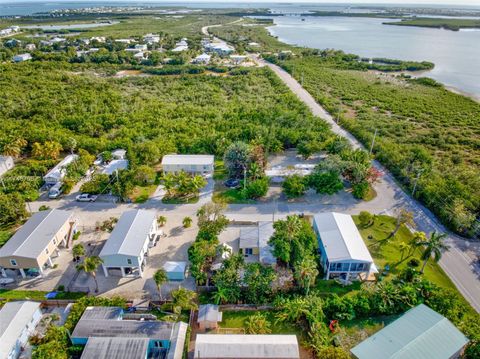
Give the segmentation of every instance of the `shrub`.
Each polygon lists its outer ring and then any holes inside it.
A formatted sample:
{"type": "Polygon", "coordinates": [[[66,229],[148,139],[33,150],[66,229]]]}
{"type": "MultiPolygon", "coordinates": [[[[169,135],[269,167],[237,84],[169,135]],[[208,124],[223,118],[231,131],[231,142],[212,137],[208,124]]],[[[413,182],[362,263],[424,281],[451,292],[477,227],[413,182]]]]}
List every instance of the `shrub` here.
{"type": "Polygon", "coordinates": [[[359,183],[352,186],[352,193],[355,198],[360,199],[364,199],[367,195],[369,192],[370,186],[369,188],[369,184],[367,181],[363,181],[359,183]]]}
{"type": "Polygon", "coordinates": [[[331,195],[336,193],[343,188],[343,184],[338,173],[334,171],[328,171],[326,172],[316,172],[312,174],[308,177],[309,186],[316,190],[317,193],[322,194],[326,194],[331,195]]]}
{"type": "Polygon", "coordinates": [[[408,265],[411,267],[418,267],[420,264],[419,260],[415,258],[414,258],[412,259],[408,262],[408,265]]]}
{"type": "Polygon", "coordinates": [[[62,292],[65,291],[65,286],[63,285],[59,285],[57,289],[57,290],[62,292]]]}
{"type": "Polygon", "coordinates": [[[373,224],[374,219],[374,215],[367,211],[361,211],[358,218],[359,218],[361,226],[366,227],[367,227],[372,224],[373,224]]]}
{"type": "Polygon", "coordinates": [[[299,197],[305,194],[307,188],[306,183],[306,181],[304,177],[294,174],[296,175],[289,176],[286,178],[282,185],[283,190],[285,194],[288,198],[294,198],[299,197]]]}
{"type": "Polygon", "coordinates": [[[256,199],[262,197],[266,195],[268,191],[269,179],[266,177],[265,177],[249,182],[244,190],[242,190],[243,197],[247,199],[256,199]]]}

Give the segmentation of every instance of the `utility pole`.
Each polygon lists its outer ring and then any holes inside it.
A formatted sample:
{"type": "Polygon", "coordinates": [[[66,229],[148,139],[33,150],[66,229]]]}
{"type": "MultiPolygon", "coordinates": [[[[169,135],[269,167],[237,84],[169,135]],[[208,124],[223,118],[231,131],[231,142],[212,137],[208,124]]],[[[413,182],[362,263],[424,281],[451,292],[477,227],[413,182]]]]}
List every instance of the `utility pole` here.
{"type": "Polygon", "coordinates": [[[414,185],[412,192],[412,197],[414,197],[416,190],[419,178],[420,178],[420,175],[425,171],[423,170],[419,170],[416,177],[414,185]]]}
{"type": "Polygon", "coordinates": [[[247,166],[243,165],[244,173],[244,190],[246,189],[247,179],[247,172],[246,167],[247,166]]]}
{"type": "Polygon", "coordinates": [[[377,133],[378,129],[376,127],[374,134],[371,145],[370,149],[369,154],[372,154],[373,149],[377,133]]]}
{"type": "Polygon", "coordinates": [[[303,88],[304,80],[304,72],[302,72],[301,77],[301,85],[303,88]]]}

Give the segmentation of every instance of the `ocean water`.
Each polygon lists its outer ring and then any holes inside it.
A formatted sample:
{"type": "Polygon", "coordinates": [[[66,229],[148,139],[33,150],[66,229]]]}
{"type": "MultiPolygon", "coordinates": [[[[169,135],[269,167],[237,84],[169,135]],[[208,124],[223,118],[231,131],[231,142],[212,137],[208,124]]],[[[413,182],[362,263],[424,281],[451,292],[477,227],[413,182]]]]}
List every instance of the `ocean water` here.
{"type": "Polygon", "coordinates": [[[286,43],[320,49],[338,49],[365,57],[381,57],[405,60],[428,61],[435,63],[435,68],[424,75],[480,99],[480,31],[476,30],[452,31],[440,29],[385,25],[381,23],[393,20],[372,18],[334,17],[305,17],[304,21],[298,16],[274,17],[275,26],[269,27],[270,33],[286,43]]]}

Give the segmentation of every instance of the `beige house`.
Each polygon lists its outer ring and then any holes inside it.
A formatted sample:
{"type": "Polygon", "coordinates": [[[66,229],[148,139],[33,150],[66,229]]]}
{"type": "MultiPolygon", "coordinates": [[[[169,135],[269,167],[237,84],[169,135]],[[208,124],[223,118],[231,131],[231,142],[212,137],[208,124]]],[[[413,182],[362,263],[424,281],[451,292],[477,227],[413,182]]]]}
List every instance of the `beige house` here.
{"type": "Polygon", "coordinates": [[[36,213],[24,224],[0,250],[0,267],[2,276],[7,276],[6,270],[18,270],[23,277],[26,278],[26,270],[38,271],[42,275],[45,269],[54,266],[52,258],[59,256],[59,246],[65,247],[75,232],[76,223],[72,212],[62,210],[52,209],[53,210],[43,211],[36,213]]]}
{"type": "Polygon", "coordinates": [[[219,305],[207,304],[205,305],[201,305],[199,306],[197,322],[200,330],[209,330],[218,328],[218,323],[222,321],[222,312],[219,311],[219,305]]]}

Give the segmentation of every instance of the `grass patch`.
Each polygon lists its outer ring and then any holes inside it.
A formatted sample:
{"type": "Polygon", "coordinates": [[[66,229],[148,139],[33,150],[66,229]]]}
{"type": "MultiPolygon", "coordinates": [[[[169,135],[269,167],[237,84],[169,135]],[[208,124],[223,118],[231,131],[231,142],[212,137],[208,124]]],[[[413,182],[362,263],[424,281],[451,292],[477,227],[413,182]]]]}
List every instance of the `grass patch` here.
{"type": "Polygon", "coordinates": [[[227,171],[224,165],[224,164],[223,160],[215,160],[214,166],[214,170],[213,179],[216,181],[225,181],[228,177],[227,171]]]}
{"type": "Polygon", "coordinates": [[[197,196],[188,198],[168,197],[164,197],[162,200],[162,203],[167,204],[193,204],[198,202],[199,201],[199,197],[197,196]]]}
{"type": "Polygon", "coordinates": [[[340,296],[344,295],[354,290],[359,290],[361,285],[361,281],[355,281],[350,285],[344,286],[334,280],[318,280],[315,289],[321,294],[336,294],[340,296]]]}
{"type": "MultiPolygon", "coordinates": [[[[16,290],[0,289],[0,298],[4,299],[17,300],[23,300],[27,299],[36,300],[45,300],[45,295],[49,292],[45,291],[36,291],[20,290],[16,290]]],[[[86,296],[86,293],[76,292],[58,292],[56,299],[72,299],[76,300],[86,296]]]]}
{"type": "MultiPolygon", "coordinates": [[[[417,258],[421,264],[423,262],[420,258],[421,253],[420,249],[415,250],[412,256],[401,259],[400,243],[404,242],[409,243],[413,236],[410,230],[406,227],[402,226],[394,237],[386,240],[395,227],[397,220],[393,217],[382,215],[377,216],[373,225],[365,228],[361,227],[357,216],[352,216],[358,227],[361,234],[370,251],[375,263],[381,273],[386,264],[390,266],[390,273],[397,274],[407,268],[407,263],[413,258],[417,258]]],[[[425,268],[424,277],[441,287],[457,290],[452,282],[439,265],[432,260],[430,260],[425,268]]],[[[422,264],[416,269],[420,270],[422,264]]]]}
{"type": "Polygon", "coordinates": [[[377,197],[377,192],[375,190],[371,185],[369,188],[368,194],[367,192],[366,196],[362,199],[367,202],[372,200],[377,197]]]}
{"type": "Polygon", "coordinates": [[[147,201],[153,194],[155,191],[157,187],[157,185],[153,184],[152,185],[144,186],[137,186],[133,189],[132,193],[129,197],[133,203],[143,203],[147,201]]]}
{"type": "Polygon", "coordinates": [[[15,232],[11,229],[3,229],[1,230],[0,231],[0,248],[8,241],[13,234],[15,232]]]}

